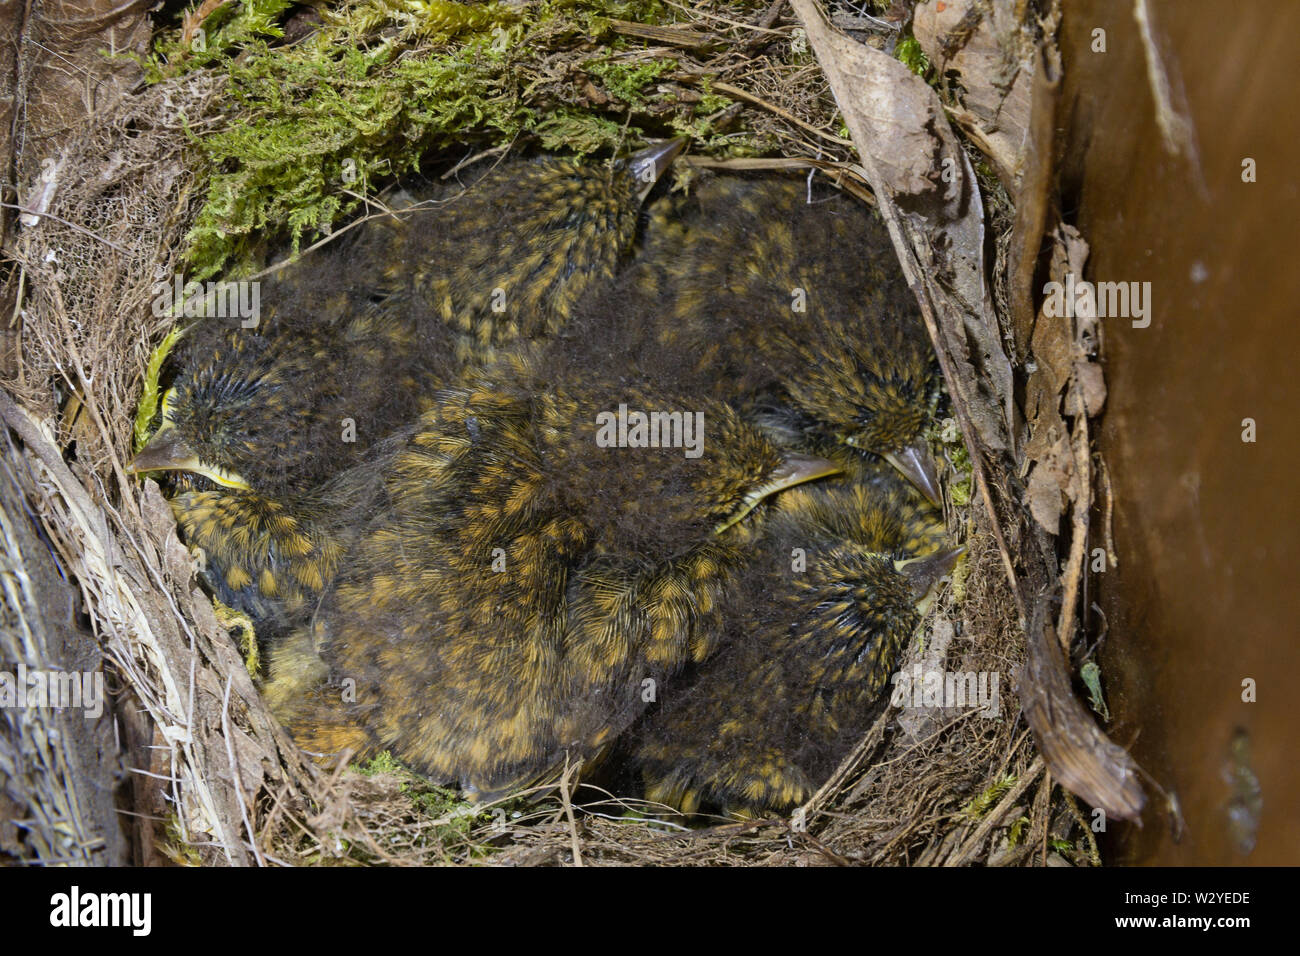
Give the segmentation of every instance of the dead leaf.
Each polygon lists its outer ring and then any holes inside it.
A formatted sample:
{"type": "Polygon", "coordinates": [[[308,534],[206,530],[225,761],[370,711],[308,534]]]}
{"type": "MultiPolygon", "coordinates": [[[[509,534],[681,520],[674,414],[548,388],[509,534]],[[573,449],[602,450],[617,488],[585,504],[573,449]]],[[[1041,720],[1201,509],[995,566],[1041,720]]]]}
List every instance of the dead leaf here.
{"type": "Polygon", "coordinates": [[[1068,484],[1068,477],[1056,466],[1040,463],[1033,467],[1029,474],[1027,491],[1030,510],[1033,517],[1049,534],[1055,535],[1059,533],[1061,516],[1064,507],[1063,490],[1068,484]]]}
{"type": "Polygon", "coordinates": [[[957,92],[962,108],[954,117],[988,157],[1009,195],[1018,196],[1026,162],[1037,44],[1020,14],[1022,5],[1015,0],[993,0],[981,4],[971,0],[919,3],[914,13],[913,34],[936,69],[943,75],[954,75],[958,82],[957,92]]]}

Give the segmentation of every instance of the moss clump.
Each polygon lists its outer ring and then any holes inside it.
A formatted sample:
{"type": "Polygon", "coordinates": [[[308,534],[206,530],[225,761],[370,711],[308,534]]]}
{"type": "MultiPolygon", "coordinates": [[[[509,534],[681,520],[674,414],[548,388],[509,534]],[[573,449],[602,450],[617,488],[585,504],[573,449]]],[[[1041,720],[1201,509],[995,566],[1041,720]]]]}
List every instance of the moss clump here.
{"type": "Polygon", "coordinates": [[[203,70],[226,84],[222,116],[191,117],[206,197],[188,238],[187,272],[198,281],[220,273],[246,274],[260,268],[264,240],[289,239],[295,253],[303,240],[326,234],[361,204],[365,195],[393,177],[419,168],[421,156],[455,146],[489,147],[528,139],[543,149],[611,155],[632,141],[686,133],[701,151],[734,156],[754,155],[771,145],[768,137],[730,128],[724,135],[708,119],[732,102],[693,80],[701,95],[681,96],[682,86],[665,80],[681,70],[683,53],[648,56],[644,43],[619,34],[612,25],[617,19],[669,26],[679,11],[655,0],[550,0],[528,5],[454,3],[449,0],[355,0],[334,6],[291,43],[281,42],[293,6],[284,0],[253,0],[221,7],[200,24],[184,24],[162,34],[144,68],[152,81],[203,70]],[[588,94],[595,83],[607,93],[597,105],[588,94]]]}
{"type": "Polygon", "coordinates": [[[915,37],[908,35],[898,41],[893,55],[913,73],[924,78],[930,68],[930,61],[915,37]]]}
{"type": "Polygon", "coordinates": [[[396,27],[399,36],[406,39],[425,38],[441,42],[469,33],[497,30],[518,19],[518,13],[506,5],[498,3],[459,3],[452,0],[366,0],[350,7],[345,6],[340,14],[327,14],[328,22],[345,26],[356,35],[370,34],[386,27],[396,27]]]}
{"type": "Polygon", "coordinates": [[[624,103],[639,108],[646,106],[649,87],[665,74],[677,69],[677,62],[671,59],[643,62],[625,62],[609,57],[604,57],[584,63],[584,70],[600,79],[606,92],[624,103]]]}
{"type": "Polygon", "coordinates": [[[245,0],[237,4],[226,3],[219,6],[201,21],[191,21],[192,10],[178,29],[163,34],[155,45],[154,53],[143,63],[147,80],[153,82],[203,68],[226,59],[230,53],[262,40],[282,38],[284,34],[279,22],[288,9],[293,6],[293,0],[245,0]]]}
{"type": "Polygon", "coordinates": [[[944,456],[951,464],[959,477],[949,484],[953,504],[958,507],[965,507],[970,504],[972,488],[972,470],[969,454],[962,439],[961,433],[955,418],[946,418],[939,422],[931,425],[927,431],[927,438],[932,442],[937,442],[941,445],[944,456]]]}
{"type": "Polygon", "coordinates": [[[438,821],[427,831],[427,843],[439,843],[448,848],[470,849],[472,855],[481,855],[489,850],[484,841],[472,839],[471,832],[485,824],[494,825],[504,819],[506,810],[499,806],[486,808],[461,798],[455,790],[433,785],[400,764],[387,750],[365,763],[353,766],[362,775],[368,777],[387,775],[397,778],[399,792],[408,799],[411,811],[418,820],[438,821]]]}
{"type": "Polygon", "coordinates": [[[157,414],[160,397],[159,377],[165,360],[181,336],[183,329],[178,326],[170,331],[151,355],[146,367],[144,379],[144,387],[138,406],[133,432],[133,449],[138,452],[144,445],[150,436],[153,422],[157,414]]]}
{"type": "Polygon", "coordinates": [[[368,50],[344,47],[309,56],[277,55],[269,49],[229,68],[231,100],[238,105],[239,122],[197,140],[211,167],[206,201],[190,234],[190,263],[198,280],[216,273],[247,250],[253,235],[286,229],[296,249],[302,236],[312,230],[326,231],[382,178],[418,167],[420,153],[447,140],[446,131],[478,128],[509,139],[538,122],[503,80],[500,61],[484,44],[422,58],[395,58],[391,47],[368,50]]]}
{"type": "Polygon", "coordinates": [[[1018,778],[1014,775],[1006,775],[973,799],[962,808],[960,813],[973,820],[977,820],[985,816],[1011,787],[1015,785],[1018,778]]]}
{"type": "Polygon", "coordinates": [[[968,584],[973,567],[973,563],[968,554],[964,554],[959,559],[951,574],[951,591],[954,604],[960,605],[965,602],[968,584]]]}

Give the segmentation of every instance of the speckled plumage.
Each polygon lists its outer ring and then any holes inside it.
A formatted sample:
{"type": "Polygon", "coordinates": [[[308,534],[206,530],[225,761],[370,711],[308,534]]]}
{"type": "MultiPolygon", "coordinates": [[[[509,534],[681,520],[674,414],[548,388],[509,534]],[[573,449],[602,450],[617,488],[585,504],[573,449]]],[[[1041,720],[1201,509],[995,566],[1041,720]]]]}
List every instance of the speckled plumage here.
{"type": "Polygon", "coordinates": [[[255,624],[300,612],[308,602],[317,598],[337,571],[343,548],[311,518],[316,517],[252,492],[216,490],[187,492],[171,500],[180,529],[189,547],[199,555],[199,569],[220,602],[250,616],[255,624]]]}
{"type": "Polygon", "coordinates": [[[806,432],[874,454],[892,456],[918,444],[939,384],[932,350],[884,229],[859,202],[812,190],[802,181],[720,175],[703,180],[688,197],[675,196],[652,207],[642,256],[609,290],[583,307],[568,334],[569,347],[588,350],[594,362],[645,362],[651,377],[687,390],[705,390],[744,407],[786,405],[806,432]]]}
{"type": "Polygon", "coordinates": [[[391,458],[391,445],[401,442],[401,434],[373,447],[368,461],[347,470],[305,493],[273,498],[254,491],[223,488],[184,491],[169,501],[184,540],[199,557],[199,572],[220,602],[249,616],[264,643],[307,621],[372,512],[381,506],[383,463],[391,458]]]}
{"type": "Polygon", "coordinates": [[[546,159],[506,163],[456,201],[379,220],[308,269],[290,268],[266,286],[267,323],[255,331],[209,327],[190,338],[190,358],[168,400],[168,424],[204,462],[252,487],[191,492],[172,501],[187,540],[207,553],[207,576],[222,601],[294,633],[274,648],[268,697],[297,738],[313,751],[387,749],[419,771],[487,795],[539,778],[565,759],[598,755],[657,698],[662,702],[637,743],[652,796],[688,808],[710,802],[734,809],[783,809],[803,798],[869,710],[916,615],[907,580],[876,552],[923,553],[936,541],[932,514],[872,471],[871,458],[917,441],[936,382],[929,350],[881,229],[847,200],[807,207],[802,183],[718,177],[652,211],[642,257],[618,274],[636,240],[644,181],[598,164],[546,159]],[[706,412],[705,457],[687,460],[680,449],[597,448],[593,415],[619,407],[706,412]],[[718,531],[782,460],[773,440],[847,460],[853,478],[788,490],[763,504],[760,518],[718,531]],[[789,550],[807,548],[808,571],[790,575],[789,550]],[[352,418],[361,441],[342,444],[342,418],[352,418]],[[376,442],[426,412],[380,449],[376,442]],[[350,679],[355,700],[336,693],[350,679]]]}
{"type": "Polygon", "coordinates": [[[188,542],[206,552],[205,576],[220,599],[262,622],[291,617],[329,581],[338,565],[344,524],[333,512],[352,507],[361,476],[325,485],[351,468],[377,468],[375,443],[411,422],[467,362],[487,360],[500,344],[553,331],[570,311],[576,298],[612,276],[615,265],[632,244],[643,198],[683,144],[672,142],[644,150],[612,166],[553,158],[511,161],[491,171],[462,195],[428,184],[393,201],[398,213],[374,218],[262,280],[260,317],[250,329],[235,320],[204,319],[187,331],[174,384],[165,398],[163,425],[132,465],[140,470],[182,469],[201,477],[183,479],[171,504],[188,542]],[[499,288],[504,311],[496,312],[491,292],[499,288]]]}
{"type": "Polygon", "coordinates": [[[188,330],[181,353],[185,364],[167,398],[165,423],[202,466],[268,495],[303,491],[361,459],[370,443],[415,418],[428,395],[468,363],[490,361],[498,346],[555,332],[570,314],[579,298],[613,278],[618,262],[633,247],[645,195],[682,147],[679,140],[648,148],[612,165],[551,157],[512,161],[492,170],[459,195],[442,186],[413,187],[392,215],[380,215],[261,281],[262,314],[250,329],[239,320],[204,319],[188,330]]]}
{"type": "Polygon", "coordinates": [[[138,470],[173,469],[196,472],[231,487],[248,487],[273,498],[299,493],[364,460],[371,445],[418,414],[430,392],[444,380],[449,368],[440,358],[450,346],[430,340],[424,329],[398,313],[371,304],[350,315],[344,302],[322,312],[303,313],[301,303],[291,301],[268,308],[257,328],[242,329],[238,324],[208,320],[187,332],[184,353],[185,363],[165,397],[162,426],[131,465],[138,470]]]}
{"type": "Polygon", "coordinates": [[[372,741],[433,778],[457,780],[469,792],[494,793],[537,777],[569,755],[590,757],[616,736],[645,706],[644,688],[712,650],[720,627],[718,604],[745,556],[736,534],[714,530],[781,466],[782,457],[762,436],[720,403],[681,400],[631,385],[587,380],[558,381],[523,360],[511,360],[445,391],[394,461],[384,481],[388,506],[356,546],[317,618],[319,646],[337,681],[356,681],[355,720],[370,731],[372,741]],[[600,448],[594,415],[622,404],[646,410],[704,411],[705,439],[703,457],[688,459],[681,448],[600,448]]]}
{"type": "Polygon", "coordinates": [[[943,542],[943,527],[934,511],[895,476],[886,473],[867,481],[828,480],[792,489],[779,495],[752,549],[753,558],[724,604],[725,636],[715,656],[665,684],[658,704],[624,744],[632,765],[644,776],[647,798],[690,813],[708,807],[742,815],[785,811],[808,798],[867,727],[899,655],[919,620],[916,605],[928,587],[896,569],[895,560],[934,552],[943,542]]]}
{"type": "Polygon", "coordinates": [[[512,162],[502,166],[441,207],[431,210],[413,209],[403,218],[403,240],[385,273],[393,280],[412,283],[423,309],[447,323],[456,336],[456,356],[463,363],[487,363],[503,345],[553,334],[565,325],[582,299],[614,278],[617,267],[632,250],[641,219],[643,197],[681,149],[679,140],[643,151],[613,164],[554,157],[512,162]]]}

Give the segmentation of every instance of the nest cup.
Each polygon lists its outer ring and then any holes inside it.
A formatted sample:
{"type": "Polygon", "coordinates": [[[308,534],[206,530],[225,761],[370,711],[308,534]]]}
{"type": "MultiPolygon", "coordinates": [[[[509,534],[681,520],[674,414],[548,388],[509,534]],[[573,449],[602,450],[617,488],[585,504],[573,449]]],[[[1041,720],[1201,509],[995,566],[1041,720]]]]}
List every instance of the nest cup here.
{"type": "MultiPolygon", "coordinates": [[[[300,864],[523,862],[784,865],[824,862],[915,864],[1022,858],[1029,841],[1002,839],[1023,816],[1041,836],[1065,815],[1038,777],[1012,685],[1026,650],[995,542],[972,519],[968,501],[950,508],[950,527],[969,547],[958,585],[944,591],[898,665],[999,676],[1001,698],[990,710],[888,707],[831,780],[791,819],[720,821],[712,828],[628,816],[639,804],[578,786],[570,773],[557,792],[475,807],[382,759],[364,767],[317,765],[277,726],[246,668],[237,636],[219,625],[157,485],[125,474],[146,365],[177,319],[154,308],[159,283],[187,273],[196,227],[212,210],[214,168],[195,140],[248,119],[218,66],[157,79],[100,110],[60,145],[59,183],[39,223],[12,227],[5,244],[5,289],[16,323],[4,340],[5,435],[0,492],[7,555],[0,666],[102,673],[106,690],[102,715],[7,707],[0,715],[0,768],[9,823],[0,824],[0,853],[16,860],[77,863],[300,864]],[[986,827],[989,814],[1018,784],[1023,795],[986,827]]],[[[706,62],[745,116],[745,141],[766,153],[754,166],[849,160],[852,146],[826,141],[835,107],[787,12],[761,24],[751,8],[738,4],[729,18],[760,29],[739,29],[716,17],[665,23],[640,59],[626,57],[630,27],[604,28],[613,68],[582,74],[605,78],[567,109],[607,123],[607,112],[654,118],[623,101],[630,68],[672,49],[676,90],[700,90],[690,71],[706,62]]],[[[511,145],[503,128],[447,129],[429,141],[396,145],[412,162],[431,145],[466,156],[511,145]]],[[[592,53],[557,43],[544,51],[552,66],[591,64],[592,53]]],[[[715,117],[698,158],[725,155],[728,130],[715,117]]],[[[403,37],[408,56],[427,55],[449,42],[444,34],[403,37]]],[[[231,260],[253,255],[261,238],[252,230],[227,250],[231,260]]],[[[285,240],[290,232],[283,220],[265,230],[285,240]]],[[[836,172],[848,192],[865,189],[836,172]]]]}

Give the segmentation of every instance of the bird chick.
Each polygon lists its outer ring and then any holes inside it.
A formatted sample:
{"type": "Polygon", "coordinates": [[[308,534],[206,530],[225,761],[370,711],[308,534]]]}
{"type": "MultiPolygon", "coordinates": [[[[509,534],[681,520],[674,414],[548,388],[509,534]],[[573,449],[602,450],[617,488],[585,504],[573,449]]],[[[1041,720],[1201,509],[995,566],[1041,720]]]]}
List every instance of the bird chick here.
{"type": "Polygon", "coordinates": [[[399,254],[393,258],[387,274],[395,281],[409,281],[418,292],[420,306],[449,325],[456,335],[456,357],[462,363],[485,364],[506,344],[551,335],[564,325],[587,294],[609,282],[635,243],[645,198],[686,144],[681,137],[648,147],[610,166],[578,159],[547,157],[507,163],[440,208],[410,210],[399,254]]]}
{"type": "Polygon", "coordinates": [[[571,348],[586,349],[594,362],[652,361],[651,380],[689,390],[704,388],[744,407],[785,406],[805,433],[885,458],[934,501],[938,500],[937,476],[921,433],[937,397],[938,379],[933,353],[885,230],[860,204],[843,197],[809,197],[813,190],[800,181],[719,176],[701,182],[689,197],[673,197],[652,209],[641,256],[610,288],[581,309],[566,338],[571,348]]]}
{"type": "Polygon", "coordinates": [[[630,736],[630,763],[643,773],[647,798],[691,814],[709,806],[739,816],[786,811],[810,797],[867,728],[898,657],[920,620],[918,611],[937,580],[950,568],[957,552],[938,549],[943,531],[934,512],[894,478],[883,475],[879,482],[819,483],[787,491],[766,521],[749,564],[725,604],[726,634],[715,656],[667,683],[658,706],[630,736]]]}
{"type": "Polygon", "coordinates": [[[368,729],[371,741],[434,779],[457,780],[468,794],[494,794],[536,778],[569,757],[589,757],[607,744],[644,708],[648,689],[690,661],[705,659],[718,638],[721,597],[746,557],[734,529],[736,520],[775,491],[833,472],[836,466],[817,458],[782,454],[721,402],[687,400],[631,384],[585,376],[566,379],[518,354],[492,370],[470,372],[426,413],[385,474],[385,508],[354,547],[316,619],[319,647],[336,680],[355,680],[354,722],[368,729]],[[626,434],[610,421],[626,410],[669,413],[653,445],[628,412],[626,434]],[[703,438],[696,458],[688,455],[695,437],[703,438]]]}
{"type": "Polygon", "coordinates": [[[256,491],[273,499],[299,493],[364,460],[370,445],[414,418],[449,371],[439,357],[450,349],[400,315],[374,305],[353,316],[343,311],[305,315],[291,302],[265,316],[258,328],[243,328],[238,324],[208,319],[186,332],[185,363],[163,399],[161,426],[128,466],[131,472],[176,471],[199,475],[219,487],[256,491]]]}
{"type": "Polygon", "coordinates": [[[422,359],[415,326],[374,308],[354,317],[303,323],[301,313],[268,315],[264,331],[211,322],[191,331],[187,363],[163,399],[162,426],[128,466],[133,472],[176,471],[170,504],[183,538],[198,558],[198,572],[220,603],[250,617],[263,648],[303,620],[335,574],[351,538],[362,525],[385,435],[415,417],[444,370],[422,359]]]}
{"type": "Polygon", "coordinates": [[[391,459],[393,445],[403,440],[401,434],[373,447],[369,459],[304,492],[276,498],[250,490],[223,488],[184,491],[169,501],[183,538],[196,556],[199,573],[218,601],[250,618],[263,645],[306,623],[381,498],[384,462],[391,459]]]}
{"type": "Polygon", "coordinates": [[[542,335],[560,326],[584,292],[612,278],[620,258],[633,245],[642,202],[685,144],[679,139],[651,146],[609,167],[554,157],[510,163],[443,207],[410,206],[393,216],[379,216],[273,274],[263,284],[264,311],[250,325],[208,318],[186,331],[187,362],[163,402],[163,424],[130,465],[132,471],[189,471],[228,488],[251,488],[273,497],[311,487],[361,460],[370,444],[413,419],[428,403],[429,396],[469,361],[487,361],[501,343],[542,335]]]}

